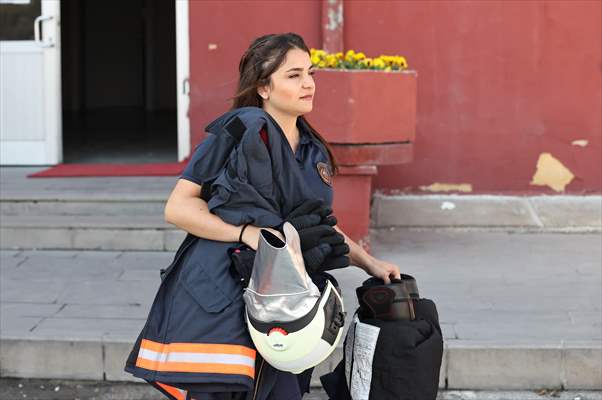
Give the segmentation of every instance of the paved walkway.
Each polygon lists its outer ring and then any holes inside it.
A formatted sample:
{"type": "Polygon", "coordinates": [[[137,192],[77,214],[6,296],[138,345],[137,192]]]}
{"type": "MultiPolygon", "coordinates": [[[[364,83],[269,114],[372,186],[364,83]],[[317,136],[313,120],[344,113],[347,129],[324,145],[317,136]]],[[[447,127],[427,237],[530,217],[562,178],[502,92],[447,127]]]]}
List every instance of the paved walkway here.
{"type": "MultiPolygon", "coordinates": [[[[403,271],[416,277],[421,295],[436,301],[445,336],[446,351],[440,385],[452,389],[502,388],[506,389],[552,387],[601,389],[602,297],[602,245],[600,234],[523,233],[399,230],[375,230],[372,239],[373,254],[396,263],[403,271]]],[[[6,251],[0,251],[0,351],[2,376],[78,379],[129,379],[121,370],[125,357],[143,324],[159,282],[159,269],[169,264],[173,256],[171,252],[78,251],[6,251]]],[[[362,270],[352,267],[334,272],[344,289],[345,302],[349,311],[355,308],[354,290],[367,276],[362,270]]],[[[339,351],[320,368],[319,375],[330,369],[341,358],[339,351]]]]}

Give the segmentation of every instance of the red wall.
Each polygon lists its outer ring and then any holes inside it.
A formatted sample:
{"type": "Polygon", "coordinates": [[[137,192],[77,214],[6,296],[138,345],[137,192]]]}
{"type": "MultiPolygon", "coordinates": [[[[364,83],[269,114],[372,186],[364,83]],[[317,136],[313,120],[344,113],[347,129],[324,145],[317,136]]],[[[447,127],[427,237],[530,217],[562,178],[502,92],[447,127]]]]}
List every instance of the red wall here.
{"type": "MultiPolygon", "coordinates": [[[[564,193],[602,193],[601,141],[602,137],[602,2],[596,1],[360,1],[345,1],[344,48],[363,52],[370,56],[385,54],[403,55],[411,68],[418,71],[417,128],[413,163],[394,167],[380,167],[374,188],[388,192],[431,193],[425,187],[435,184],[470,184],[474,193],[558,193],[549,187],[531,185],[540,153],[550,153],[576,176],[564,189],[564,193]],[[588,140],[587,147],[572,145],[573,140],[588,140]]],[[[202,137],[203,126],[228,108],[227,97],[232,95],[235,88],[239,58],[253,38],[265,33],[293,31],[302,35],[310,47],[321,47],[320,1],[286,2],[266,1],[244,2],[190,1],[191,43],[191,119],[194,145],[202,137]],[[217,44],[217,50],[208,50],[209,43],[217,44]]]]}
{"type": "Polygon", "coordinates": [[[270,33],[294,32],[302,36],[309,46],[318,46],[321,41],[319,22],[321,15],[321,4],[317,1],[303,2],[302,6],[291,9],[291,3],[284,1],[202,1],[190,0],[189,7],[190,35],[190,81],[191,87],[190,100],[191,140],[193,148],[204,135],[204,127],[231,106],[231,102],[227,99],[235,93],[238,77],[238,64],[244,52],[255,38],[270,33]],[[213,43],[218,47],[212,50],[208,47],[213,43]]]}

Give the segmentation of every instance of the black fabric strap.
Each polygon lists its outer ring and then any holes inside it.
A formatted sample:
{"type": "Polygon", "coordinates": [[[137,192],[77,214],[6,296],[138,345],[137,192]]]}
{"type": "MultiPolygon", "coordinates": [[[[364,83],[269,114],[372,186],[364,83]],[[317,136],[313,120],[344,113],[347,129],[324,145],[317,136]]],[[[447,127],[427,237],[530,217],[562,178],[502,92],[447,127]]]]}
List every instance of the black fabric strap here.
{"type": "Polygon", "coordinates": [[[242,240],[242,236],[244,231],[248,225],[251,225],[248,223],[246,223],[241,229],[238,240],[238,242],[243,243],[242,240]]]}
{"type": "Polygon", "coordinates": [[[246,129],[246,127],[239,117],[234,117],[225,127],[225,128],[232,137],[239,143],[242,137],[242,136],[246,129]]]}

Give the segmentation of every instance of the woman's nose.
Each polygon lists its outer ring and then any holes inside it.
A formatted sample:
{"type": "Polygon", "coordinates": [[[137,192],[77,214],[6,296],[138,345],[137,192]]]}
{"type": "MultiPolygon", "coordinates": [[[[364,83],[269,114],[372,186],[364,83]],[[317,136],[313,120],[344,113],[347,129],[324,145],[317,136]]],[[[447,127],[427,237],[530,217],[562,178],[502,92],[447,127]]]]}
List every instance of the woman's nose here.
{"type": "Polygon", "coordinates": [[[303,81],[303,86],[306,88],[313,88],[314,86],[314,81],[312,76],[310,75],[306,75],[305,79],[303,81]]]}

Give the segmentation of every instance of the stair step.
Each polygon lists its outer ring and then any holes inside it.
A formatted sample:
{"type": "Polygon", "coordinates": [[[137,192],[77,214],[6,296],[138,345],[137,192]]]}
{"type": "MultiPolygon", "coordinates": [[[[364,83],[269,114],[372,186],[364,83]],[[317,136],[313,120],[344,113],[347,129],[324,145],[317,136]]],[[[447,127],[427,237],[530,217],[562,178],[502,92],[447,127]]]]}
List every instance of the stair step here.
{"type": "Polygon", "coordinates": [[[154,199],[147,196],[136,199],[103,199],[101,198],[89,199],[8,199],[4,198],[0,199],[0,215],[5,216],[19,216],[23,215],[36,216],[148,216],[162,216],[164,209],[166,198],[154,199]]]}
{"type": "Polygon", "coordinates": [[[34,249],[91,250],[136,250],[169,251],[176,250],[185,236],[185,232],[174,227],[163,220],[162,216],[152,215],[147,216],[133,215],[125,217],[121,215],[109,216],[96,215],[70,216],[53,215],[39,216],[32,215],[20,216],[3,215],[0,227],[0,249],[34,249]]]}

